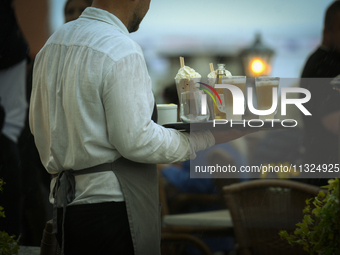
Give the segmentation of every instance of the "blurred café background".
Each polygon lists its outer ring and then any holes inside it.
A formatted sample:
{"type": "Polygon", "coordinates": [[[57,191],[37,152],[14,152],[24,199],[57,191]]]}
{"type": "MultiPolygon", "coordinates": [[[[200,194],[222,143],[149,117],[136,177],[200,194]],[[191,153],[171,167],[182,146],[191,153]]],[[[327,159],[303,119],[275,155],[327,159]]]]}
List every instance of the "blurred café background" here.
{"type": "MultiPolygon", "coordinates": [[[[149,72],[153,85],[153,91],[157,103],[164,103],[163,92],[166,87],[174,84],[174,78],[180,66],[179,56],[185,57],[185,65],[192,67],[205,79],[210,71],[208,63],[214,63],[215,69],[218,63],[224,63],[227,69],[234,75],[249,75],[249,71],[246,67],[256,59],[255,53],[260,53],[261,60],[266,72],[259,70],[258,74],[263,74],[287,78],[279,86],[298,86],[298,79],[307,58],[321,42],[324,14],[332,0],[289,0],[284,2],[280,0],[175,0],[152,0],[149,11],[141,24],[140,30],[130,35],[143,49],[149,72]]],[[[296,164],[300,157],[300,149],[303,133],[302,128],[297,128],[286,131],[262,131],[237,140],[233,145],[235,151],[247,160],[248,165],[253,165],[265,163],[289,163],[296,164]]],[[[19,23],[30,46],[30,56],[33,60],[50,35],[64,23],[64,10],[65,0],[14,0],[19,23]]],[[[48,188],[44,188],[47,216],[39,218],[43,225],[51,217],[51,205],[47,202],[48,188]]],[[[35,237],[28,241],[29,245],[39,245],[42,227],[38,226],[36,230],[35,237]]],[[[296,119],[300,123],[299,110],[295,108],[284,119],[296,119]]],[[[288,179],[293,176],[283,176],[288,179]]],[[[39,217],[32,213],[32,217],[39,217]]]]}

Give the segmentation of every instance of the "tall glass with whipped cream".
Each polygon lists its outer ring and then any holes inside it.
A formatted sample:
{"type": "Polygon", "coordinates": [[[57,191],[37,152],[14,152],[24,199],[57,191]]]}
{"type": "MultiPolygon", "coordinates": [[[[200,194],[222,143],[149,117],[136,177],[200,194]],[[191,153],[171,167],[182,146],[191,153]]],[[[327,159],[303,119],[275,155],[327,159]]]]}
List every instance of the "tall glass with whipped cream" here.
{"type": "Polygon", "coordinates": [[[201,82],[201,75],[192,68],[188,67],[190,66],[185,66],[180,68],[175,78],[176,86],[179,100],[180,102],[181,97],[181,93],[186,92],[191,90],[192,91],[201,85],[197,82],[201,82]]]}
{"type": "Polygon", "coordinates": [[[179,70],[175,78],[176,86],[179,100],[180,104],[180,119],[184,122],[188,123],[193,122],[201,122],[209,120],[209,110],[206,112],[202,112],[202,98],[203,92],[197,88],[200,87],[201,75],[192,68],[186,66],[182,66],[179,70]]]}

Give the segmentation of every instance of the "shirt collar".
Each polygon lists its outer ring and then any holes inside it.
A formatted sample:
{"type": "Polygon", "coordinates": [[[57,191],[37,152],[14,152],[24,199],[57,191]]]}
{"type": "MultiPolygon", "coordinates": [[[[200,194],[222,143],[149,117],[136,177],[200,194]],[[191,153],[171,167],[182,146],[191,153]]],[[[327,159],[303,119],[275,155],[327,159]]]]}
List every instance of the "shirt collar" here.
{"type": "Polygon", "coordinates": [[[128,31],[126,27],[121,21],[120,19],[111,13],[105,10],[93,7],[87,7],[81,15],[80,18],[87,18],[96,20],[100,21],[105,22],[112,25],[117,27],[122,33],[128,36],[130,36],[128,31]]]}

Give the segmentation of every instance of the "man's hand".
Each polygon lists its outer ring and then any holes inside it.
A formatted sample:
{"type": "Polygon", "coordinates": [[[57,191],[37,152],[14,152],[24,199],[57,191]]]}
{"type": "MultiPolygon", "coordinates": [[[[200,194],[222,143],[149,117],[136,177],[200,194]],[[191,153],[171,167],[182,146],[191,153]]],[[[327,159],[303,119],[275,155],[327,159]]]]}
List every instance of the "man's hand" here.
{"type": "Polygon", "coordinates": [[[244,130],[234,129],[219,131],[211,131],[215,139],[215,144],[219,144],[228,142],[239,138],[245,135],[259,131],[261,129],[253,128],[251,129],[244,130]]]}

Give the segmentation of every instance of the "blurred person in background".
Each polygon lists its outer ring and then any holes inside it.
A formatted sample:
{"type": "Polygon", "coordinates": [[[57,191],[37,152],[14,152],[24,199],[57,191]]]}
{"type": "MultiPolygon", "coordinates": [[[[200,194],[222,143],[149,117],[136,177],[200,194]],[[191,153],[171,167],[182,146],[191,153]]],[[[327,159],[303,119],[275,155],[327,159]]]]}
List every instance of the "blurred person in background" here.
{"type": "Polygon", "coordinates": [[[65,4],[64,9],[65,22],[73,21],[73,20],[77,19],[86,8],[92,5],[92,0],[67,0],[65,4]]]}
{"type": "Polygon", "coordinates": [[[5,231],[12,235],[18,236],[22,232],[21,219],[21,212],[22,172],[20,166],[20,156],[18,148],[18,139],[23,129],[26,115],[27,104],[26,97],[26,64],[29,51],[28,45],[22,33],[17,21],[15,12],[12,0],[3,0],[0,4],[0,102],[2,110],[3,125],[0,134],[0,176],[5,182],[3,193],[0,194],[0,206],[4,207],[6,218],[0,218],[0,231],[5,231]]]}
{"type": "MultiPolygon", "coordinates": [[[[338,140],[340,107],[340,96],[338,92],[332,89],[330,82],[333,78],[340,74],[340,1],[338,0],[331,3],[327,9],[325,14],[322,41],[320,46],[309,57],[304,67],[301,78],[325,78],[323,79],[301,79],[300,87],[308,89],[311,93],[311,100],[304,105],[311,112],[312,116],[307,116],[303,115],[304,127],[304,154],[303,163],[308,165],[313,164],[317,166],[321,164],[339,164],[339,151],[338,140]]],[[[327,179],[311,179],[305,181],[318,185],[327,185],[327,179]]]]}

